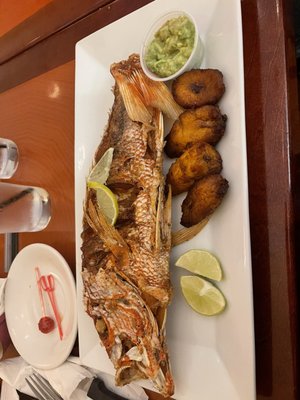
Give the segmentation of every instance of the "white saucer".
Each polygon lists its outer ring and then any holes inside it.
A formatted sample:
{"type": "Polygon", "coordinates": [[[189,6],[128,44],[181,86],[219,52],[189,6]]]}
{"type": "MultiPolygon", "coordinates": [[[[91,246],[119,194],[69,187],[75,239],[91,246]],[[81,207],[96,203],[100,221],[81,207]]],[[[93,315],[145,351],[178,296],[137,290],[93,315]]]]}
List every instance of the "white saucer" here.
{"type": "MultiPolygon", "coordinates": [[[[52,369],[63,363],[68,357],[73,347],[77,332],[77,321],[76,298],[75,281],[68,264],[58,251],[48,245],[36,243],[28,246],[21,250],[14,260],[9,271],[5,289],[5,310],[7,326],[14,346],[23,359],[36,368],[45,369],[52,369]],[[57,327],[51,332],[47,334],[41,333],[38,328],[38,322],[42,316],[42,312],[36,280],[35,269],[38,266],[42,275],[52,274],[55,279],[55,293],[57,305],[61,316],[63,333],[63,340],[60,340],[57,327]]],[[[55,319],[54,314],[47,293],[43,292],[47,315],[55,319]]]]}

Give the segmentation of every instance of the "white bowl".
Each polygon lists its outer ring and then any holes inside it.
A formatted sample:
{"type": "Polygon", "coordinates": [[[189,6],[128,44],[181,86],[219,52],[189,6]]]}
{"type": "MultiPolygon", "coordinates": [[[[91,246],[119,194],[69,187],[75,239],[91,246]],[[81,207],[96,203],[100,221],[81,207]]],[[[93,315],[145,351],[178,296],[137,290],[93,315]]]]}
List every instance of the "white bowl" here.
{"type": "Polygon", "coordinates": [[[157,81],[168,81],[173,79],[180,75],[184,72],[190,70],[194,68],[199,68],[202,62],[204,53],[204,47],[200,37],[198,31],[197,25],[193,17],[189,14],[183,11],[171,11],[157,19],[151,27],[146,35],[142,45],[140,53],[141,65],[146,75],[150,78],[157,81]],[[153,39],[155,34],[162,26],[166,22],[171,19],[178,17],[183,15],[186,16],[193,24],[195,28],[195,37],[194,44],[192,52],[190,56],[186,62],[178,71],[171,75],[167,77],[161,77],[152,72],[147,66],[144,60],[146,51],[150,43],[153,39]]]}

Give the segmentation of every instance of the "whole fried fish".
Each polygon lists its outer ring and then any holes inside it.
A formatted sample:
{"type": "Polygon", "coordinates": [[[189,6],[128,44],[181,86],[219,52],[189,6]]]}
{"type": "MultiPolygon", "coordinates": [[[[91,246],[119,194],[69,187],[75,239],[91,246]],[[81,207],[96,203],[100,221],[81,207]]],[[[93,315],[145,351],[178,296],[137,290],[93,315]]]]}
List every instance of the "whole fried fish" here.
{"type": "Polygon", "coordinates": [[[143,73],[137,55],[131,55],[128,60],[112,65],[111,72],[115,79],[114,95],[115,99],[104,137],[96,152],[94,163],[97,163],[108,148],[114,147],[113,158],[108,179],[106,184],[117,197],[119,208],[118,218],[115,226],[109,225],[97,204],[94,189],[87,189],[84,213],[82,239],[82,274],[84,286],[84,300],[87,313],[92,317],[99,336],[116,370],[116,385],[123,385],[137,379],[150,379],[165,397],[173,394],[174,388],[165,341],[165,331],[166,309],[170,301],[172,292],[169,274],[169,255],[171,244],[171,192],[166,188],[162,170],[163,144],[163,123],[160,108],[177,118],[181,111],[168,93],[169,103],[166,99],[166,88],[163,84],[150,81],[143,73]]]}

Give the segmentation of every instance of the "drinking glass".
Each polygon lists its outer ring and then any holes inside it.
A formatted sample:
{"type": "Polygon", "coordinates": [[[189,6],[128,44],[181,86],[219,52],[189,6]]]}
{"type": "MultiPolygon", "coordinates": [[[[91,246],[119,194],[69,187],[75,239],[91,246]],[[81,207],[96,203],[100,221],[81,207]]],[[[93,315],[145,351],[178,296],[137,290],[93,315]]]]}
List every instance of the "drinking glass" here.
{"type": "Polygon", "coordinates": [[[48,224],[51,217],[51,207],[49,195],[47,191],[39,187],[24,186],[15,184],[0,182],[0,233],[33,232],[43,230],[48,224]]]}
{"type": "Polygon", "coordinates": [[[12,177],[17,168],[18,164],[18,149],[15,143],[12,141],[8,139],[0,138],[0,179],[7,179],[12,177]]]}

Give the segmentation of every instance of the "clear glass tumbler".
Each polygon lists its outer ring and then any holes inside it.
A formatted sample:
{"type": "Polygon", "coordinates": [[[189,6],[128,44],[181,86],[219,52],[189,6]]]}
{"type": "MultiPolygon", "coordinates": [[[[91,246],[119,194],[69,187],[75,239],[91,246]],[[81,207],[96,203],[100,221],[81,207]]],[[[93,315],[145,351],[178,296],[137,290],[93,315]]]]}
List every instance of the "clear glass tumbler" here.
{"type": "Polygon", "coordinates": [[[8,139],[0,138],[0,179],[7,179],[12,177],[17,168],[19,158],[17,145],[12,141],[8,139]]]}
{"type": "Polygon", "coordinates": [[[7,233],[30,232],[43,230],[49,223],[51,216],[51,207],[49,195],[47,191],[38,187],[31,187],[1,182],[0,183],[0,233],[7,233]]]}

